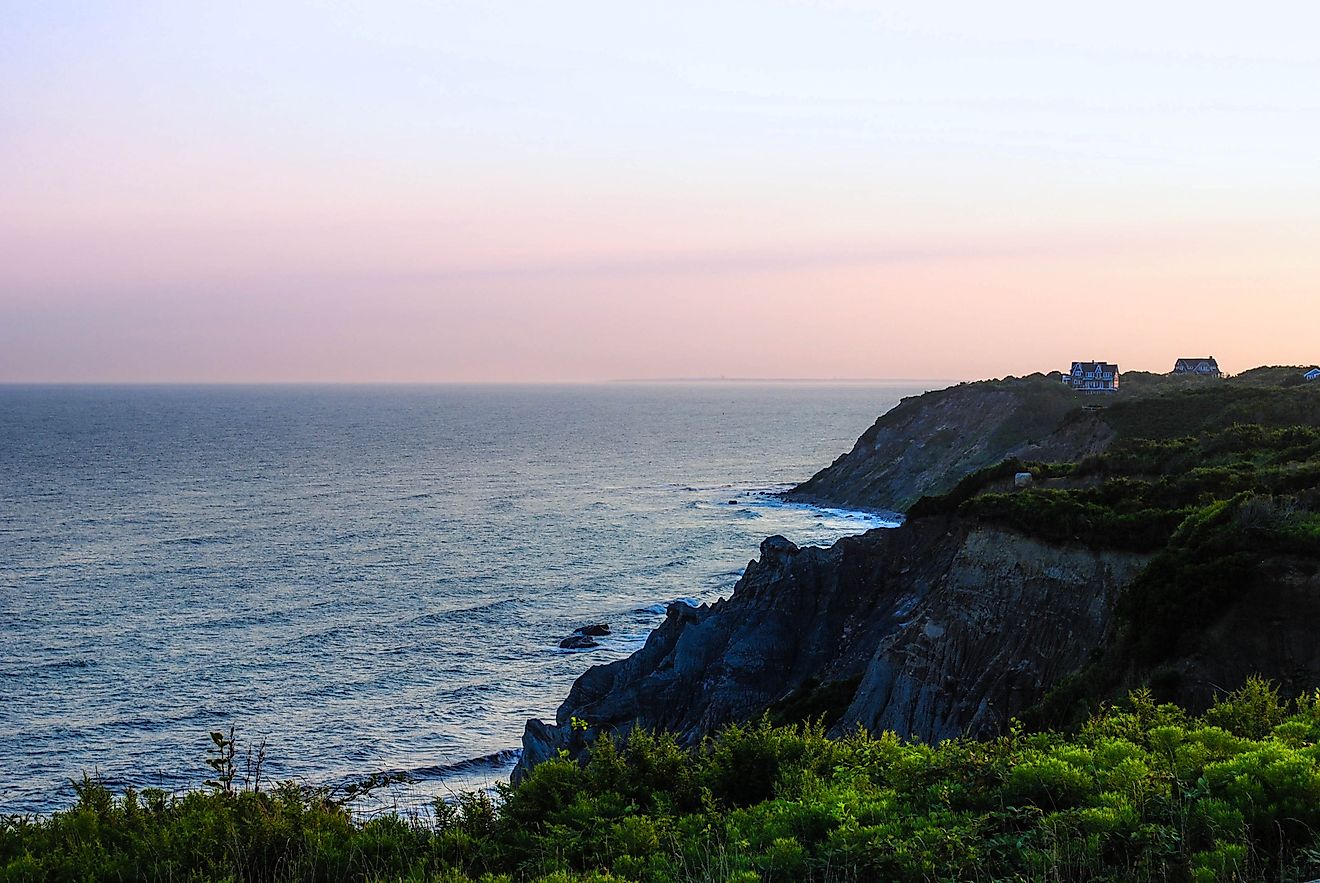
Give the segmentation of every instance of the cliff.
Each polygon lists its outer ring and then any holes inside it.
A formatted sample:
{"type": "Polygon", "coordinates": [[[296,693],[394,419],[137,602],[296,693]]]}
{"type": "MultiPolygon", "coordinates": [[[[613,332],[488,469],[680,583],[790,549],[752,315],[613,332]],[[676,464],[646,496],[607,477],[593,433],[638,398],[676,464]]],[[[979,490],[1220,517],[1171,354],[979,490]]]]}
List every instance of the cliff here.
{"type": "Polygon", "coordinates": [[[534,720],[528,727],[522,770],[563,749],[577,750],[570,723],[574,717],[589,723],[588,740],[600,732],[625,732],[635,725],[672,732],[691,743],[726,723],[792,710],[826,716],[836,731],[861,725],[929,739],[997,730],[1104,643],[1114,599],[1150,556],[1133,553],[1101,553],[1081,546],[1055,547],[1012,532],[959,519],[930,518],[845,539],[828,548],[799,548],[780,536],[767,539],[728,600],[697,608],[675,603],[643,648],[627,659],[590,669],[576,682],[551,728],[534,720]]]}
{"type": "Polygon", "coordinates": [[[1300,368],[1271,367],[1250,370],[1225,380],[1131,372],[1125,373],[1118,393],[1086,396],[1064,386],[1054,374],[966,383],[908,398],[881,416],[859,437],[851,450],[784,495],[785,499],[821,505],[874,510],[906,511],[922,497],[947,493],[966,475],[1009,459],[1044,462],[1073,462],[1102,453],[1123,439],[1174,438],[1241,423],[1267,426],[1320,425],[1320,383],[1304,383],[1300,368]]]}
{"type": "Polygon", "coordinates": [[[822,718],[835,734],[859,726],[929,740],[1000,732],[1014,716],[1038,725],[1069,726],[1133,687],[1149,685],[1161,699],[1200,709],[1251,674],[1264,674],[1294,693],[1320,684],[1320,654],[1313,639],[1320,609],[1320,384],[1280,387],[1218,383],[1108,400],[1102,411],[1079,408],[1075,397],[1059,400],[1046,380],[969,384],[906,401],[875,425],[849,454],[803,487],[831,488],[831,503],[905,502],[918,490],[947,489],[909,506],[905,525],[846,538],[828,548],[799,548],[782,536],[767,539],[728,599],[700,608],[672,605],[665,621],[632,657],[586,671],[576,683],[551,724],[529,721],[518,775],[561,749],[580,755],[601,733],[626,733],[636,726],[672,732],[689,745],[727,724],[768,714],[777,722],[822,718]],[[946,446],[903,441],[926,430],[960,433],[946,446]],[[1012,475],[1029,471],[1030,485],[1018,489],[1012,475]],[[988,465],[969,474],[958,470],[985,459],[988,465]]]}
{"type": "Polygon", "coordinates": [[[1078,394],[1060,383],[1057,375],[1039,375],[963,384],[905,399],[881,417],[859,438],[851,450],[786,494],[785,499],[844,508],[903,511],[922,496],[947,492],[965,475],[1010,457],[1046,455],[1049,459],[1072,460],[1104,449],[1115,435],[1107,425],[1095,419],[1081,421],[1064,433],[1059,431],[1066,415],[1078,411],[1084,402],[1078,394]]]}

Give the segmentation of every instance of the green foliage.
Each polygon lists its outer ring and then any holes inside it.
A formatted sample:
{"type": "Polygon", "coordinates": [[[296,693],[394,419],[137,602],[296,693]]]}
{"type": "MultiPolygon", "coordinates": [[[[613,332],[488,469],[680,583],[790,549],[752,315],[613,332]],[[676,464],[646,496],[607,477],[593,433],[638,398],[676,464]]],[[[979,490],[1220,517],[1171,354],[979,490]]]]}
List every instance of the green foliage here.
{"type": "Polygon", "coordinates": [[[1001,524],[1040,538],[1057,542],[1082,541],[1095,545],[1142,551],[1160,548],[1186,516],[1186,510],[1144,507],[1130,511],[1092,499],[1104,492],[1033,489],[1021,493],[983,495],[965,504],[964,510],[981,520],[1001,524]]]}
{"type": "Polygon", "coordinates": [[[1049,477],[1050,465],[1024,462],[1014,457],[965,475],[947,494],[920,498],[907,512],[907,517],[912,519],[953,513],[964,503],[998,485],[1006,485],[1017,472],[1031,471],[1036,478],[1049,477]]]}
{"type": "Polygon", "coordinates": [[[1320,479],[1320,430],[1306,427],[1269,428],[1258,425],[1234,425],[1218,431],[1176,439],[1140,439],[1118,443],[1106,453],[1071,464],[1030,463],[1011,459],[967,476],[947,495],[924,498],[908,511],[911,519],[957,512],[984,522],[998,524],[1053,542],[1084,542],[1092,546],[1148,551],[1165,547],[1190,517],[1193,525],[1208,518],[1214,508],[1242,495],[1273,500],[1280,516],[1271,525],[1280,546],[1303,551],[1320,550],[1320,516],[1314,511],[1320,479]],[[1011,477],[1021,471],[1033,475],[1032,488],[1012,489],[1011,477]]]}
{"type": "MultiPolygon", "coordinates": [[[[1254,739],[1263,739],[1285,722],[1289,708],[1281,698],[1277,687],[1262,678],[1252,677],[1236,692],[1226,697],[1219,697],[1204,716],[1207,723],[1218,726],[1236,735],[1254,739]]],[[[1309,737],[1309,732],[1302,739],[1309,737]]]]}
{"type": "Polygon", "coordinates": [[[1190,510],[1142,571],[1123,591],[1116,606],[1118,630],[1111,644],[1082,669],[1066,677],[1025,717],[1036,726],[1070,727],[1127,683],[1146,681],[1166,696],[1177,694],[1177,660],[1201,651],[1209,629],[1234,611],[1248,610],[1269,580],[1269,566],[1281,556],[1320,557],[1320,535],[1316,516],[1298,496],[1258,494],[1259,486],[1190,510]]]}
{"type": "MultiPolygon", "coordinates": [[[[1009,460],[966,477],[949,494],[924,499],[908,513],[912,519],[953,514],[1010,529],[1047,541],[1151,553],[1150,562],[1119,598],[1117,637],[1085,666],[1062,679],[1024,718],[1034,726],[1075,727],[1102,701],[1110,700],[1133,683],[1148,683],[1163,696],[1177,696],[1180,674],[1174,662],[1199,650],[1210,627],[1268,587],[1269,567],[1283,556],[1320,557],[1320,430],[1312,425],[1270,426],[1265,419],[1294,419],[1299,398],[1277,397],[1278,387],[1246,387],[1244,393],[1216,383],[1188,387],[1177,402],[1218,403],[1206,424],[1249,413],[1261,423],[1234,423],[1190,436],[1170,437],[1153,430],[1145,436],[1128,426],[1128,436],[1103,453],[1074,463],[1048,464],[1009,460]],[[1011,475],[1025,471],[1034,476],[1030,488],[1013,489],[1011,475]]],[[[1172,395],[1127,402],[1134,415],[1142,408],[1171,407],[1172,395]]],[[[1320,409],[1302,422],[1320,423],[1320,409]]]]}
{"type": "Polygon", "coordinates": [[[518,786],[439,802],[430,818],[387,815],[356,822],[341,802],[288,784],[265,790],[217,789],[178,796],[132,790],[116,797],[96,782],[80,782],[75,806],[47,818],[9,818],[0,823],[0,881],[78,880],[375,881],[542,881],[778,881],[1077,880],[1102,881],[1309,879],[1320,872],[1320,692],[1286,703],[1272,684],[1255,678],[1196,719],[1140,690],[1071,734],[1011,732],[993,741],[950,740],[933,746],[860,731],[839,739],[826,738],[818,724],[776,728],[768,720],[730,728],[690,749],[670,737],[639,731],[597,744],[586,764],[554,759],[538,767],[518,786]]]}
{"type": "Polygon", "coordinates": [[[796,689],[770,707],[769,716],[774,723],[782,725],[821,721],[827,728],[839,720],[853,699],[860,681],[860,675],[823,682],[810,678],[800,687],[796,689]]]}
{"type": "Polygon", "coordinates": [[[218,731],[210,733],[215,756],[207,758],[206,763],[215,773],[216,779],[207,780],[205,784],[227,794],[233,794],[233,782],[237,775],[235,759],[236,751],[236,742],[234,738],[234,730],[231,726],[228,736],[218,731]]]}
{"type": "Polygon", "coordinates": [[[1103,419],[1125,439],[1171,439],[1220,429],[1237,424],[1256,424],[1273,427],[1320,426],[1320,390],[1311,384],[1289,386],[1263,381],[1254,374],[1245,374],[1227,382],[1196,383],[1162,394],[1116,401],[1104,410],[1103,419]]]}

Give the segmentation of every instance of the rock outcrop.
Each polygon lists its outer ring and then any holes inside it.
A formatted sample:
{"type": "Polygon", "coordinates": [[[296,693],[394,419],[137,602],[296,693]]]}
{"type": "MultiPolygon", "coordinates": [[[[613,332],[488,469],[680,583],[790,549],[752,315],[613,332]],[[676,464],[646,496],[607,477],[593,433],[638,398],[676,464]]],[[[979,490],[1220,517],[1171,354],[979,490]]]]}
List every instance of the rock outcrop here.
{"type": "Polygon", "coordinates": [[[1118,593],[1146,566],[1149,555],[1089,548],[1083,545],[1054,545],[1000,529],[981,527],[963,532],[951,561],[932,588],[912,608],[905,626],[879,643],[843,720],[846,725],[861,724],[874,731],[890,730],[928,740],[996,733],[1107,643],[1118,593]]]}
{"type": "Polygon", "coordinates": [[[588,739],[602,732],[625,732],[635,725],[672,732],[689,744],[726,723],[753,718],[786,699],[831,685],[844,685],[836,729],[865,726],[933,740],[966,732],[991,732],[1032,703],[1104,641],[1116,592],[1142,568],[1146,556],[1047,545],[1006,530],[982,527],[956,519],[933,518],[843,539],[828,548],[799,548],[781,536],[767,539],[728,599],[701,608],[675,603],[641,650],[626,659],[589,669],[575,684],[550,727],[536,720],[528,724],[520,773],[561,749],[578,750],[585,744],[570,727],[573,717],[589,724],[588,739]]]}

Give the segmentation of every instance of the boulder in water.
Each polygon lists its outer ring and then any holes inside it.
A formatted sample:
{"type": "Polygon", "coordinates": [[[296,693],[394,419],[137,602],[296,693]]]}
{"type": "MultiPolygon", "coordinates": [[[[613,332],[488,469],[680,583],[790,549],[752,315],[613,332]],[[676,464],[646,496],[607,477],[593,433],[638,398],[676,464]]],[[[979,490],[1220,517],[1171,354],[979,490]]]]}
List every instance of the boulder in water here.
{"type": "Polygon", "coordinates": [[[566,649],[587,649],[599,646],[597,642],[592,637],[585,635],[575,635],[564,639],[560,642],[559,647],[566,649]]]}
{"type": "Polygon", "coordinates": [[[606,623],[595,623],[580,627],[574,630],[574,635],[579,636],[600,636],[609,635],[611,632],[610,626],[606,623]]]}

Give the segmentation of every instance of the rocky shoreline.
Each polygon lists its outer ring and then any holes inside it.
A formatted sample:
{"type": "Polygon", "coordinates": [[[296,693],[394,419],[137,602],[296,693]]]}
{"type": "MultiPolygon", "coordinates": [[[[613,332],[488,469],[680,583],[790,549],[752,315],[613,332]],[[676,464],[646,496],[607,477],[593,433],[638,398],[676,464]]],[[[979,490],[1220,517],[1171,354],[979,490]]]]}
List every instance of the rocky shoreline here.
{"type": "MultiPolygon", "coordinates": [[[[966,513],[953,501],[916,507],[903,525],[845,538],[828,547],[799,547],[780,535],[766,539],[729,597],[710,605],[673,604],[641,649],[624,659],[588,669],[576,682],[552,722],[528,721],[515,780],[562,750],[579,757],[600,734],[625,734],[635,727],[670,732],[690,746],[725,725],[767,715],[780,722],[819,718],[836,734],[858,727],[926,740],[997,734],[1068,680],[1107,657],[1121,637],[1123,596],[1161,552],[1158,547],[1096,541],[1085,534],[1042,533],[966,513]]],[[[1241,395],[1225,386],[1224,402],[1195,400],[1180,412],[1152,399],[1135,412],[1115,405],[1114,417],[1080,405],[1077,396],[1047,376],[960,385],[906,400],[874,423],[849,452],[783,497],[794,502],[865,509],[908,509],[919,499],[958,490],[970,472],[1029,461],[1074,464],[1100,455],[1139,422],[1163,425],[1174,412],[1194,426],[1236,421],[1241,395]]],[[[1320,681],[1320,655],[1308,644],[1309,624],[1320,620],[1320,570],[1313,556],[1265,560],[1250,577],[1257,608],[1230,608],[1219,623],[1153,673],[1169,682],[1170,698],[1203,708],[1218,689],[1258,671],[1303,685],[1320,681]]],[[[1153,671],[1117,661],[1108,681],[1133,687],[1153,671]]],[[[1044,506],[1059,489],[1080,487],[1066,466],[1049,487],[1028,492],[1044,506]]],[[[974,493],[1013,493],[1012,470],[1006,482],[990,470],[974,493]]],[[[1288,426],[1297,410],[1288,404],[1276,418],[1288,426]]],[[[1109,401],[1143,403],[1140,393],[1109,401]]]]}
{"type": "Polygon", "coordinates": [[[932,740],[958,735],[996,732],[1102,644],[1110,621],[1105,614],[1119,591],[1144,565],[1149,556],[1056,548],[1007,532],[940,518],[845,539],[828,548],[799,548],[783,537],[768,538],[729,599],[697,608],[675,603],[641,650],[624,660],[591,668],[576,682],[551,725],[529,721],[517,777],[562,749],[578,754],[600,733],[625,733],[634,726],[673,732],[687,745],[725,724],[751,718],[792,700],[830,718],[835,733],[861,726],[932,740]],[[574,718],[588,723],[586,732],[572,728],[574,718]],[[1051,602],[1059,594],[1069,597],[1066,605],[1051,602]]]}

